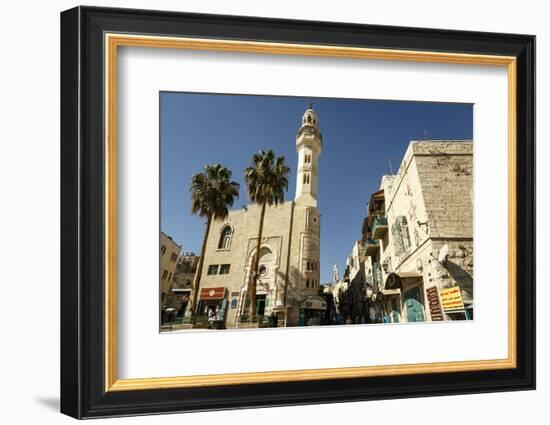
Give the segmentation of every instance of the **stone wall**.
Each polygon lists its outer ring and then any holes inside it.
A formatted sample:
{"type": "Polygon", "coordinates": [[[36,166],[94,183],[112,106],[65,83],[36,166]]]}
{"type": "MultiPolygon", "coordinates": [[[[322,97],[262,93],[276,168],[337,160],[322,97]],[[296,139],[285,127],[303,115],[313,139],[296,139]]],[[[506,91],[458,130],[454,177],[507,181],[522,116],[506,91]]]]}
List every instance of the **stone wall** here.
{"type": "Polygon", "coordinates": [[[473,226],[473,165],[472,142],[435,142],[423,143],[417,142],[413,144],[414,160],[416,164],[428,221],[430,237],[471,237],[473,226]]]}

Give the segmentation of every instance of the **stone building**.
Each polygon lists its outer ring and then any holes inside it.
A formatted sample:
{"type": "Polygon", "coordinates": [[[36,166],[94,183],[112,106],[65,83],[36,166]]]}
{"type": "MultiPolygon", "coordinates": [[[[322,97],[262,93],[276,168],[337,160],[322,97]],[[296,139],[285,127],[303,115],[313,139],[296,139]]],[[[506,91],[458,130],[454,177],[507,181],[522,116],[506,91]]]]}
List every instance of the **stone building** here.
{"type": "Polygon", "coordinates": [[[181,317],[183,320],[189,301],[192,296],[193,283],[195,274],[197,269],[198,263],[200,257],[191,252],[185,252],[180,255],[175,271],[173,275],[171,287],[168,296],[170,300],[166,302],[167,307],[172,307],[176,309],[176,317],[181,317]]]}
{"type": "Polygon", "coordinates": [[[471,141],[412,141],[409,146],[397,174],[383,177],[379,191],[372,194],[369,205],[368,215],[363,224],[363,239],[365,250],[364,264],[367,282],[372,288],[369,318],[371,322],[432,321],[473,319],[473,162],[471,141]]]}
{"type": "Polygon", "coordinates": [[[357,284],[364,284],[366,279],[365,280],[364,255],[364,244],[359,240],[354,243],[351,253],[348,257],[346,264],[347,269],[349,274],[349,280],[350,284],[356,283],[357,284]]]}
{"type": "MultiPolygon", "coordinates": [[[[258,317],[267,317],[273,312],[278,316],[278,326],[290,326],[305,325],[320,318],[326,307],[326,301],[318,295],[320,287],[320,212],[317,206],[318,171],[318,159],[322,149],[322,138],[316,113],[310,106],[304,113],[296,138],[296,149],[298,157],[296,193],[294,200],[266,208],[263,235],[259,251],[259,275],[256,294],[258,317]]],[[[250,326],[240,322],[241,315],[245,312],[246,294],[248,283],[251,278],[252,260],[257,250],[257,237],[261,206],[250,204],[240,209],[230,211],[227,219],[212,223],[207,239],[203,271],[200,281],[197,309],[199,320],[205,318],[210,308],[216,311],[216,317],[223,327],[230,328],[250,326]]]]}
{"type": "Polygon", "coordinates": [[[160,269],[159,273],[160,285],[160,297],[161,309],[167,304],[172,283],[172,279],[178,263],[182,247],[175,242],[172,238],[163,232],[160,232],[160,254],[159,263],[160,269]]]}

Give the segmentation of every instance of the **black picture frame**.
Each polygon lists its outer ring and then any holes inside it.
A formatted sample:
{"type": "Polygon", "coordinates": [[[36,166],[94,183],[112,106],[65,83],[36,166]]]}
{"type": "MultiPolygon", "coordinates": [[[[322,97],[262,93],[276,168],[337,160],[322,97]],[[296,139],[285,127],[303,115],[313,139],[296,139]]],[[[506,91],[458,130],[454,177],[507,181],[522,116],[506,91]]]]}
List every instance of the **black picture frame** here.
{"type": "Polygon", "coordinates": [[[321,403],[535,389],[535,37],[530,35],[504,34],[321,22],[89,7],[77,7],[61,13],[61,335],[61,412],[76,418],[81,418],[321,403]],[[255,40],[280,43],[297,43],[407,50],[513,56],[517,58],[517,366],[513,369],[289,382],[112,392],[105,392],[104,291],[105,250],[104,237],[104,124],[104,36],[106,32],[129,33],[239,40],[255,40]]]}

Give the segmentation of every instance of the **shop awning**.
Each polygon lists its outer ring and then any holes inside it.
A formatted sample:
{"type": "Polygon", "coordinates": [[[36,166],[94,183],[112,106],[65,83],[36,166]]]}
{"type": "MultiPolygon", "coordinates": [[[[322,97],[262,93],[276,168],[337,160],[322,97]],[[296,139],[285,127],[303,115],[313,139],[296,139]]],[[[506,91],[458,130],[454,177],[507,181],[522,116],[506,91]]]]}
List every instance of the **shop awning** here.
{"type": "Polygon", "coordinates": [[[386,279],[384,286],[384,289],[387,290],[401,289],[403,287],[403,283],[408,280],[413,280],[423,278],[421,274],[417,272],[399,272],[395,273],[390,273],[386,279]]]}
{"type": "Polygon", "coordinates": [[[225,296],[225,287],[215,287],[213,288],[201,288],[200,294],[199,297],[200,300],[208,300],[223,299],[225,296]]]}
{"type": "Polygon", "coordinates": [[[182,294],[189,293],[191,292],[191,288],[173,288],[172,287],[171,292],[178,294],[182,294]]]}

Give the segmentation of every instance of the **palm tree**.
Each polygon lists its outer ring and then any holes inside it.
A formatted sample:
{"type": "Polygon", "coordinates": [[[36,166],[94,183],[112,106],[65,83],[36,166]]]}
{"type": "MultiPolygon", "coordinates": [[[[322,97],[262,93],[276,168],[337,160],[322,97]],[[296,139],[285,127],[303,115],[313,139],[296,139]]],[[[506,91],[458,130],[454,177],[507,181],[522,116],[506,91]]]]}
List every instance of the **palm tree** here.
{"type": "Polygon", "coordinates": [[[288,188],[288,176],[290,169],[285,163],[284,156],[276,157],[275,153],[271,150],[266,152],[262,150],[252,156],[251,165],[245,169],[244,174],[250,200],[261,206],[261,211],[257,239],[256,252],[253,258],[253,264],[251,272],[252,279],[248,280],[247,297],[250,303],[250,317],[251,321],[256,321],[256,292],[260,254],[260,247],[262,236],[264,219],[266,206],[277,205],[284,202],[284,193],[288,188]]]}
{"type": "Polygon", "coordinates": [[[239,184],[231,180],[231,171],[219,164],[213,165],[204,165],[204,173],[199,173],[192,176],[190,188],[192,204],[191,210],[193,214],[206,218],[206,227],[202,244],[201,251],[193,286],[193,298],[191,306],[192,312],[196,313],[197,301],[205,254],[207,240],[212,221],[225,219],[228,215],[228,208],[232,206],[234,202],[239,196],[239,184]]]}

